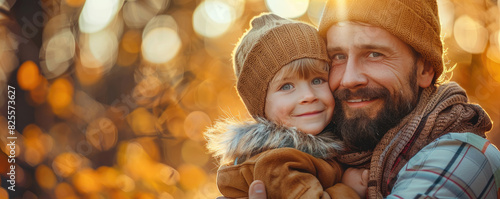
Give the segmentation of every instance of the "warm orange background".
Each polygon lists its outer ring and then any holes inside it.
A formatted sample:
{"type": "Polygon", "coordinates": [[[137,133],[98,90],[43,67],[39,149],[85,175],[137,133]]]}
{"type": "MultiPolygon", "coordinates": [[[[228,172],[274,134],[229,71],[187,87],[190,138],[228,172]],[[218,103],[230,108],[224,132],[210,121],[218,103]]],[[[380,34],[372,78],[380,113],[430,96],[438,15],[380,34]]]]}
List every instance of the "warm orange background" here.
{"type": "MultiPolygon", "coordinates": [[[[8,194],[17,198],[214,198],[219,195],[215,183],[217,163],[206,151],[202,131],[221,117],[248,117],[234,89],[235,82],[231,60],[231,52],[253,16],[269,11],[316,25],[323,5],[322,0],[137,0],[133,1],[115,0],[27,0],[9,1],[1,5],[5,12],[0,15],[0,86],[1,96],[0,138],[1,142],[0,169],[2,176],[0,198],[6,198],[8,194]],[[7,161],[7,85],[16,87],[16,192],[7,191],[6,174],[10,165],[7,161]]],[[[447,66],[455,69],[447,75],[466,89],[471,102],[480,104],[489,114],[495,124],[500,123],[500,9],[496,0],[439,0],[443,37],[447,53],[447,66]]],[[[487,136],[496,145],[500,145],[500,127],[496,126],[487,136]]]]}

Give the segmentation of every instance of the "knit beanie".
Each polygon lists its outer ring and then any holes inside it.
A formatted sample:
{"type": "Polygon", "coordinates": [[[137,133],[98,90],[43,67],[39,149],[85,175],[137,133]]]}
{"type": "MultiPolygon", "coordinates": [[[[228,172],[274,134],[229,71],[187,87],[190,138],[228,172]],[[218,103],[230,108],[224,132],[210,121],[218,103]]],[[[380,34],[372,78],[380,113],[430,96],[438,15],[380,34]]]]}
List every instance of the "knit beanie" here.
{"type": "Polygon", "coordinates": [[[277,72],[284,66],[295,60],[303,58],[310,58],[317,59],[329,62],[324,41],[319,35],[316,29],[310,25],[304,23],[283,18],[273,14],[263,14],[252,19],[250,29],[243,35],[233,53],[233,65],[237,81],[237,90],[240,97],[253,118],[265,117],[264,110],[265,102],[269,83],[277,72]]]}
{"type": "Polygon", "coordinates": [[[339,22],[346,21],[353,21],[366,23],[383,28],[414,48],[417,52],[421,54],[428,64],[433,66],[435,73],[434,80],[440,77],[443,71],[443,62],[442,58],[443,50],[440,34],[440,25],[436,0],[329,0],[326,5],[320,22],[319,29],[320,35],[325,38],[329,28],[339,22]]]}

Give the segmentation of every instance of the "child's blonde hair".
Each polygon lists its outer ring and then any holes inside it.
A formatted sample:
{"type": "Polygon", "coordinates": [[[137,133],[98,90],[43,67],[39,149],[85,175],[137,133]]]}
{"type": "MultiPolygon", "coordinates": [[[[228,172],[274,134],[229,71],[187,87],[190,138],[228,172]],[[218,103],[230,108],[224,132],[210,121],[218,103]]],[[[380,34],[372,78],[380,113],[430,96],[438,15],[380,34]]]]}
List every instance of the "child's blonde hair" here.
{"type": "Polygon", "coordinates": [[[298,75],[300,79],[306,79],[314,75],[323,74],[327,73],[328,74],[330,66],[329,63],[322,60],[315,59],[311,58],[300,58],[302,59],[295,60],[288,64],[284,66],[281,70],[277,72],[271,81],[271,82],[278,81],[283,78],[289,74],[294,74],[298,75]]]}

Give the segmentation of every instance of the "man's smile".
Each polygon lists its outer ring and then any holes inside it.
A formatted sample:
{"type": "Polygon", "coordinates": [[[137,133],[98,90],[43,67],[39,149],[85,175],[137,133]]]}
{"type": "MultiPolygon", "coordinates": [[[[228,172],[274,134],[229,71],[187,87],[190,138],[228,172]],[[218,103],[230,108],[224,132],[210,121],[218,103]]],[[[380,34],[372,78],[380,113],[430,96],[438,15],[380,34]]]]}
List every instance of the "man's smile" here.
{"type": "Polygon", "coordinates": [[[367,106],[371,104],[377,100],[379,98],[361,98],[357,99],[350,99],[345,101],[348,107],[351,108],[359,108],[367,106]]]}

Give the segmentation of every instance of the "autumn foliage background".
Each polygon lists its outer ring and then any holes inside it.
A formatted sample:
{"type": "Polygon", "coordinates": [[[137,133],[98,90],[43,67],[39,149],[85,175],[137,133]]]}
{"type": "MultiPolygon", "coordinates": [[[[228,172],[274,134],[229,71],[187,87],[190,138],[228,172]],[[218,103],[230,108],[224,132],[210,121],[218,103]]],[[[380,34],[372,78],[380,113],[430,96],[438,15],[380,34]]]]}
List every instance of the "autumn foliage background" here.
{"type": "MultiPolygon", "coordinates": [[[[219,196],[215,183],[217,163],[206,151],[202,131],[221,117],[249,117],[234,90],[235,81],[231,61],[231,53],[238,39],[249,26],[250,18],[263,12],[274,12],[280,15],[317,25],[324,1],[320,0],[19,0],[0,0],[0,112],[0,167],[1,179],[0,198],[131,198],[214,198],[219,196]],[[9,85],[16,88],[16,192],[8,191],[7,174],[10,165],[8,161],[7,90],[9,85]]],[[[455,69],[447,76],[466,89],[471,102],[478,103],[487,111],[494,122],[494,127],[487,138],[496,145],[500,145],[500,22],[500,3],[496,0],[438,0],[447,65],[455,69]]]]}

